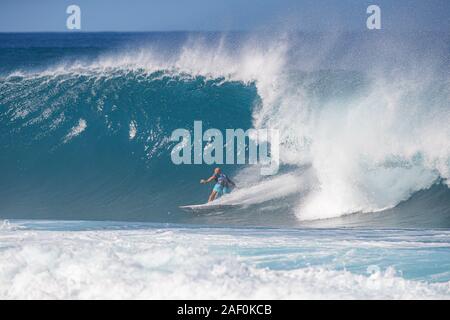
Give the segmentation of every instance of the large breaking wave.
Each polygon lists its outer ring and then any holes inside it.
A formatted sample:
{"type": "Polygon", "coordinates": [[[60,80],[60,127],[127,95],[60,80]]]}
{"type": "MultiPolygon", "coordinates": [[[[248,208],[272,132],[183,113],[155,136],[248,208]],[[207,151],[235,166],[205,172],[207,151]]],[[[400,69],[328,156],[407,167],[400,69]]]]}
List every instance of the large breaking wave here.
{"type": "MultiPolygon", "coordinates": [[[[177,221],[274,225],[289,225],[306,221],[387,210],[393,215],[401,213],[398,208],[419,197],[426,199],[407,211],[427,215],[428,211],[446,217],[431,225],[448,227],[450,160],[450,83],[448,77],[448,56],[438,47],[421,56],[407,40],[389,50],[378,45],[387,42],[349,41],[348,37],[289,35],[264,40],[249,37],[237,43],[217,34],[212,42],[196,35],[167,51],[153,43],[128,49],[110,50],[95,56],[88,53],[69,59],[68,52],[73,56],[73,49],[66,49],[57,60],[33,67],[11,66],[0,76],[1,202],[2,217],[21,218],[177,221]],[[202,120],[204,127],[227,128],[273,127],[280,131],[282,168],[278,175],[263,179],[252,166],[226,166],[226,170],[236,178],[240,188],[222,201],[243,204],[239,212],[205,217],[186,217],[177,210],[178,205],[204,202],[209,191],[197,183],[212,170],[207,166],[174,166],[169,159],[173,144],[168,138],[175,128],[192,128],[194,120],[202,120]]],[[[42,52],[27,48],[36,61],[42,61],[42,52]]]]}

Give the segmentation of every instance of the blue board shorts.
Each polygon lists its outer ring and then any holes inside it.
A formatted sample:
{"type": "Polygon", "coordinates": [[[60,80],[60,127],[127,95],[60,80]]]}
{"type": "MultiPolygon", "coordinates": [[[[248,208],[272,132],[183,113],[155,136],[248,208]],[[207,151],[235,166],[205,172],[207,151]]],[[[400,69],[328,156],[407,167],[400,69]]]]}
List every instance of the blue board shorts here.
{"type": "Polygon", "coordinates": [[[221,195],[226,194],[231,192],[230,188],[227,187],[220,184],[221,183],[216,183],[214,186],[213,191],[216,191],[218,195],[221,195]]]}

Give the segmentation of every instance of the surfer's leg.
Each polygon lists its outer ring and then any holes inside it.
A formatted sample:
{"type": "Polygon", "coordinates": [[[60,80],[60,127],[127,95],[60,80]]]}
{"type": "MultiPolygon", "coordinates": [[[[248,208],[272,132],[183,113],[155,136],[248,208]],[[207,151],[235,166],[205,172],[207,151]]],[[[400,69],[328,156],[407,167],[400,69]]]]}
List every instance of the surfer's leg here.
{"type": "Polygon", "coordinates": [[[223,187],[219,184],[217,183],[214,187],[212,192],[209,198],[208,202],[210,202],[214,200],[223,193],[222,192],[223,187]]]}
{"type": "Polygon", "coordinates": [[[213,201],[215,200],[217,196],[217,192],[214,190],[213,190],[210,195],[208,201],[209,202],[213,201]]]}

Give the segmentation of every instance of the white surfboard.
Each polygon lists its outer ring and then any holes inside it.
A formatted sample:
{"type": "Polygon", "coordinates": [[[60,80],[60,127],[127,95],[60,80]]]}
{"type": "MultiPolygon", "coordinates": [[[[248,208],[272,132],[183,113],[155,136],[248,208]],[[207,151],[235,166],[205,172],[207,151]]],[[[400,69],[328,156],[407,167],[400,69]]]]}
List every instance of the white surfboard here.
{"type": "Polygon", "coordinates": [[[178,207],[185,212],[196,213],[208,213],[225,211],[231,209],[240,207],[238,206],[240,205],[228,204],[216,204],[208,203],[204,204],[192,205],[182,206],[178,207]]]}

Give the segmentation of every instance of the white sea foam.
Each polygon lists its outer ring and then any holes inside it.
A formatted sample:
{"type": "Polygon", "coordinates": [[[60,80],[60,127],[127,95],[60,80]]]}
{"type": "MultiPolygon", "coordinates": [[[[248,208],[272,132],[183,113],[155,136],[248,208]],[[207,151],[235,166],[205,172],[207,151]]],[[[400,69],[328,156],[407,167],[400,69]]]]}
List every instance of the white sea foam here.
{"type": "Polygon", "coordinates": [[[8,220],[0,220],[0,231],[15,231],[21,228],[22,227],[14,223],[12,223],[8,220]]]}
{"type": "Polygon", "coordinates": [[[129,125],[129,139],[132,140],[136,137],[137,131],[137,125],[135,121],[131,121],[129,125]]]}
{"type": "Polygon", "coordinates": [[[72,128],[68,134],[64,137],[64,143],[66,143],[68,142],[79,135],[87,128],[87,124],[86,120],[82,119],[79,119],[78,124],[72,128]]]}
{"type": "Polygon", "coordinates": [[[300,175],[297,173],[291,173],[283,174],[263,180],[264,181],[258,180],[252,181],[255,177],[259,178],[259,168],[255,167],[248,170],[243,170],[235,179],[238,186],[243,184],[244,188],[236,188],[233,192],[222,197],[217,200],[217,203],[228,204],[232,204],[249,205],[282,198],[294,194],[303,194],[308,191],[308,186],[311,185],[311,181],[312,177],[307,173],[300,175]]]}
{"type": "MultiPolygon", "coordinates": [[[[298,239],[286,240],[282,235],[274,236],[274,231],[270,231],[266,236],[261,237],[262,231],[246,232],[239,236],[222,232],[193,232],[181,229],[156,229],[150,230],[65,232],[61,231],[0,230],[1,247],[0,254],[0,299],[197,299],[398,299],[450,299],[450,282],[432,283],[404,279],[391,268],[370,273],[357,274],[344,270],[334,270],[324,266],[297,267],[284,270],[258,266],[257,257],[236,254],[232,251],[226,252],[223,248],[252,247],[262,242],[266,248],[278,248],[278,256],[286,265],[287,259],[295,259],[291,248],[286,256],[280,255],[284,246],[292,248],[293,244],[301,240],[304,246],[322,250],[315,240],[310,241],[298,239]]],[[[342,244],[348,247],[353,245],[347,241],[342,244]]],[[[336,237],[331,243],[339,242],[336,237]]]]}

